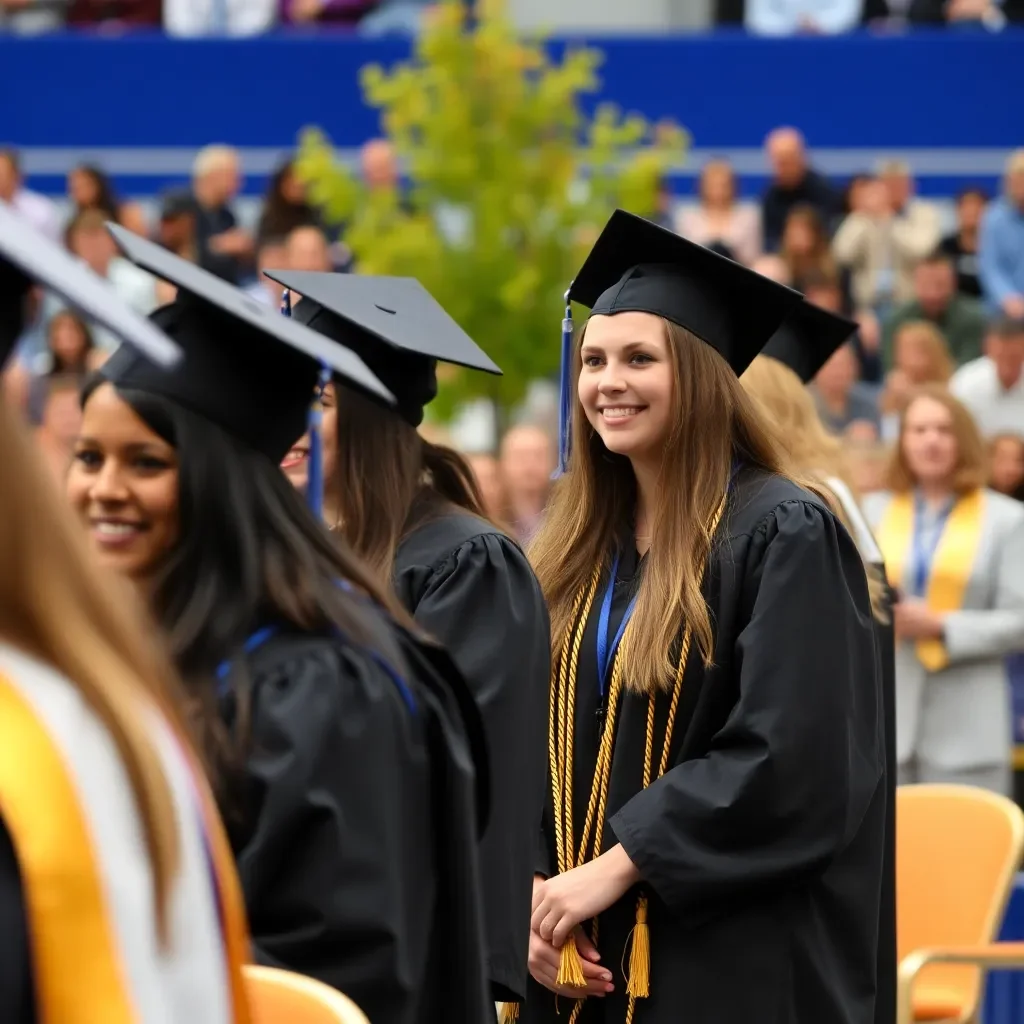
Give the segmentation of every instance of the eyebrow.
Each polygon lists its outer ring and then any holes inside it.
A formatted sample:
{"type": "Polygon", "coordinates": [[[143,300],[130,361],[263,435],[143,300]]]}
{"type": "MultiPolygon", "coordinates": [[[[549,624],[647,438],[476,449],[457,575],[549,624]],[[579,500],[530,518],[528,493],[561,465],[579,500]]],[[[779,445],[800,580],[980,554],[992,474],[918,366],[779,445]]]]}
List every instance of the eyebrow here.
{"type": "MultiPolygon", "coordinates": [[[[134,454],[150,452],[156,454],[162,453],[167,449],[173,451],[173,447],[169,445],[164,446],[163,442],[135,442],[123,446],[124,450],[134,454]]],[[[80,436],[76,441],[76,445],[100,448],[104,447],[98,439],[86,436],[80,436]]]]}
{"type": "MultiPolygon", "coordinates": [[[[631,352],[641,348],[645,348],[653,347],[654,342],[647,340],[635,340],[623,344],[622,349],[627,352],[631,352]]],[[[580,351],[604,352],[603,346],[584,341],[580,351]]]]}

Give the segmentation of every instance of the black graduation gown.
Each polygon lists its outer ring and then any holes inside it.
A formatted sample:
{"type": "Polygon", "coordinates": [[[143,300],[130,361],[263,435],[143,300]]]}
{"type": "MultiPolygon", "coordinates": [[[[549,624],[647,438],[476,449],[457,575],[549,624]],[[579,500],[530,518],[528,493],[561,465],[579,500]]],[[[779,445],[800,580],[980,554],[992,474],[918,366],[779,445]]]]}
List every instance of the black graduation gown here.
{"type": "Polygon", "coordinates": [[[397,551],[393,578],[397,595],[421,627],[445,646],[462,672],[482,714],[490,752],[491,816],[480,850],[487,948],[487,969],[494,1001],[516,1001],[525,997],[536,826],[544,807],[547,696],[550,668],[550,641],[547,609],[538,581],[519,546],[494,526],[473,515],[453,510],[423,523],[409,534],[397,551]]]}
{"type": "MultiPolygon", "coordinates": [[[[620,707],[603,850],[621,841],[644,881],[599,918],[598,948],[617,988],[611,996],[587,1000],[580,1024],[622,1024],[626,1010],[624,964],[639,889],[648,893],[651,958],[650,997],[637,1002],[636,1024],[770,1024],[873,1024],[885,813],[882,710],[868,591],[862,561],[850,536],[823,503],[785,479],[744,471],[737,478],[704,586],[716,629],[714,666],[708,671],[695,654],[687,667],[667,773],[645,790],[641,789],[647,700],[626,693],[620,707]]],[[[596,645],[599,598],[583,638],[576,692],[574,834],[580,836],[598,747],[596,645]]],[[[631,544],[625,544],[612,606],[611,631],[616,629],[636,584],[637,560],[631,544]]],[[[554,996],[532,981],[523,1024],[560,1022],[554,996]]],[[[537,867],[549,874],[555,862],[551,804],[543,827],[544,855],[537,867]]],[[[659,756],[669,701],[663,694],[656,705],[655,755],[659,756]]]]}
{"type": "Polygon", "coordinates": [[[10,834],[0,816],[0,1009],[0,1018],[7,1024],[33,1024],[36,1020],[34,987],[32,977],[32,961],[24,893],[17,859],[10,834]]]}
{"type": "Polygon", "coordinates": [[[451,662],[394,626],[368,604],[360,609],[376,654],[335,637],[278,634],[245,657],[245,671],[232,674],[233,684],[251,686],[251,740],[241,790],[242,819],[228,819],[258,962],[301,972],[334,986],[352,998],[372,1021],[388,1024],[479,1024],[490,1006],[483,965],[482,913],[479,901],[478,822],[487,813],[475,785],[474,759],[478,759],[481,783],[486,787],[486,766],[475,708],[451,662]],[[396,670],[406,686],[399,685],[378,656],[396,670]]]}

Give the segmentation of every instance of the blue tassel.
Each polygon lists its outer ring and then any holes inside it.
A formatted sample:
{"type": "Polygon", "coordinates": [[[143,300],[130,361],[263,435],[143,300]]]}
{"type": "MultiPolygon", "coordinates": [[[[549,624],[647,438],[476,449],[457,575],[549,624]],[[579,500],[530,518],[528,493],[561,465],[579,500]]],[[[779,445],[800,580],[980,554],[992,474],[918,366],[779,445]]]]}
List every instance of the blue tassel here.
{"type": "MultiPolygon", "coordinates": [[[[324,479],[322,431],[322,399],[325,387],[331,380],[331,369],[322,363],[316,391],[310,410],[307,424],[310,441],[306,495],[307,505],[319,519],[323,516],[324,479]]],[[[292,303],[290,289],[285,289],[282,295],[281,314],[290,318],[292,314],[292,303]]]]}
{"type": "Polygon", "coordinates": [[[559,439],[558,466],[553,478],[558,478],[567,471],[571,448],[571,438],[572,428],[571,419],[573,404],[573,341],[574,327],[568,290],[565,295],[565,314],[562,324],[561,357],[559,396],[559,439]]]}
{"type": "Polygon", "coordinates": [[[322,398],[325,389],[331,378],[331,369],[322,364],[315,398],[310,413],[308,426],[310,442],[308,460],[307,488],[306,492],[307,504],[311,511],[319,518],[323,517],[324,477],[322,427],[322,417],[323,413],[322,398]]]}

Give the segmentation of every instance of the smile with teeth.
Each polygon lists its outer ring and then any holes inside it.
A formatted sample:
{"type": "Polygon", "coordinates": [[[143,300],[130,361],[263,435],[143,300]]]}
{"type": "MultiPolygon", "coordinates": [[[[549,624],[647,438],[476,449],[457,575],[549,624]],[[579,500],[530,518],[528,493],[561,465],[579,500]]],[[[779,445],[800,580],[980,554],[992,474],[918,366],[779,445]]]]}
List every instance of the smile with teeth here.
{"type": "Polygon", "coordinates": [[[123,538],[144,530],[142,524],[122,521],[104,520],[92,522],[92,529],[98,536],[113,538],[123,538]]]}
{"type": "Polygon", "coordinates": [[[614,407],[605,407],[600,410],[603,418],[606,420],[622,420],[634,416],[641,411],[643,407],[635,406],[618,406],[614,407]]]}

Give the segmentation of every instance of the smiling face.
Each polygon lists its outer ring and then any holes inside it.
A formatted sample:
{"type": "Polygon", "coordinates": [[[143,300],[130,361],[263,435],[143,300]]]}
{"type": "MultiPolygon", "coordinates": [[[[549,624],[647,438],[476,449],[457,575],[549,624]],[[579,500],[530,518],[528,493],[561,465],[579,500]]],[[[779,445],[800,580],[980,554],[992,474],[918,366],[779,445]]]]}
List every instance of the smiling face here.
{"type": "Polygon", "coordinates": [[[107,382],[92,392],[85,406],[66,488],[70,504],[87,530],[91,545],[103,565],[136,580],[144,581],[151,576],[177,542],[179,531],[178,502],[178,464],[175,450],[148,427],[107,382]]]}
{"type": "Polygon", "coordinates": [[[581,350],[582,365],[578,385],[579,399],[589,422],[609,450],[633,460],[659,458],[672,423],[673,376],[672,361],[663,323],[656,315],[639,312],[624,312],[613,315],[594,315],[588,320],[581,350]]]}
{"type": "MultiPolygon", "coordinates": [[[[321,436],[324,476],[325,483],[331,480],[335,469],[337,446],[337,417],[336,394],[333,382],[329,382],[324,390],[322,397],[322,421],[321,436]]],[[[310,438],[308,431],[294,444],[281,464],[281,468],[293,486],[304,492],[308,482],[310,438]]]]}

